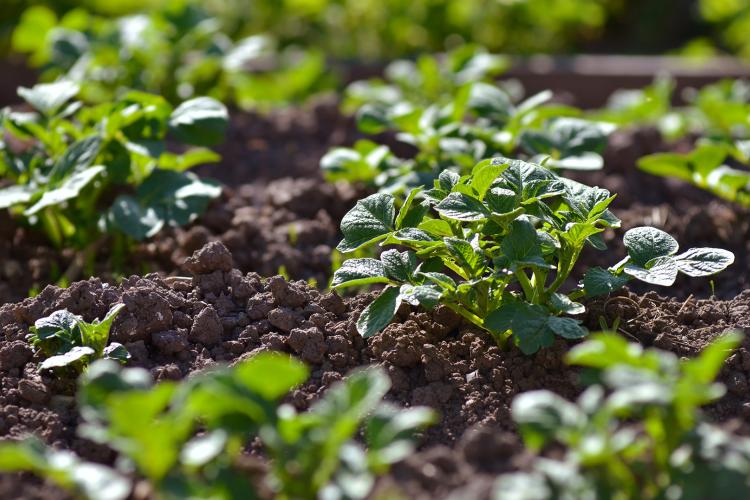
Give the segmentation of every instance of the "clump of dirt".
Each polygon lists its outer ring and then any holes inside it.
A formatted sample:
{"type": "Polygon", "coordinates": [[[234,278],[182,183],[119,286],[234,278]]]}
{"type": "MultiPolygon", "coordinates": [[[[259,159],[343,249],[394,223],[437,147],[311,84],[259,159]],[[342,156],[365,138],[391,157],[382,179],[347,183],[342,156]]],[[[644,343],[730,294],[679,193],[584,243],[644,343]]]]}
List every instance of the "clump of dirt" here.
{"type": "Polygon", "coordinates": [[[495,346],[488,335],[467,325],[445,307],[426,312],[402,307],[395,322],[366,343],[356,331],[355,320],[373,296],[367,294],[348,299],[318,291],[301,281],[289,282],[278,276],[263,281],[256,273],[243,274],[233,267],[232,256],[223,244],[214,241],[199,249],[184,265],[191,278],[163,278],[155,274],[127,278],[120,286],[109,286],[98,279],[78,282],[65,289],[48,286],[38,297],[0,307],[0,324],[5,338],[0,344],[0,381],[3,391],[0,401],[0,435],[15,438],[34,431],[49,443],[73,449],[95,459],[107,458],[99,455],[91,457],[92,447],[73,436],[78,419],[69,384],[38,373],[36,366],[38,360],[24,339],[35,320],[64,308],[89,320],[102,317],[115,302],[126,304],[112,327],[112,340],[123,343],[133,355],[131,365],[149,368],[157,379],[179,379],[220,362],[235,362],[267,349],[292,353],[311,366],[312,376],[306,385],[290,394],[290,402],[305,410],[329,385],[357,367],[376,363],[385,366],[394,384],[389,397],[405,405],[428,405],[442,411],[441,423],[427,432],[427,444],[452,443],[469,427],[483,422],[511,431],[509,404],[516,393],[544,386],[569,397],[574,394],[574,375],[562,364],[563,342],[530,358],[514,350],[504,351],[495,346]]]}
{"type": "MultiPolygon", "coordinates": [[[[0,344],[0,436],[15,439],[32,432],[58,447],[72,449],[90,460],[111,461],[111,452],[74,436],[79,419],[70,382],[38,374],[37,358],[24,339],[30,326],[38,319],[64,308],[89,320],[102,317],[115,302],[126,304],[112,328],[112,340],[124,343],[133,356],[131,364],[149,369],[156,379],[180,379],[219,363],[232,363],[269,349],[293,354],[311,366],[311,380],[289,395],[289,401],[303,411],[331,385],[356,367],[372,364],[384,365],[394,384],[388,397],[404,405],[429,405],[442,413],[441,423],[425,432],[425,451],[395,469],[389,480],[417,495],[432,495],[475,483],[467,477],[493,477],[497,472],[518,466],[517,441],[510,413],[511,401],[518,392],[545,388],[571,399],[580,391],[575,370],[564,365],[563,357],[569,346],[563,340],[533,356],[524,356],[516,349],[500,350],[487,334],[467,325],[443,306],[430,312],[403,306],[394,322],[378,335],[366,341],[356,332],[355,321],[373,296],[368,293],[351,298],[321,292],[300,281],[289,282],[278,276],[264,280],[254,273],[244,274],[235,268],[231,252],[220,242],[211,242],[197,251],[183,265],[189,277],[132,276],[116,287],[95,279],[75,283],[66,289],[48,286],[38,297],[0,307],[0,324],[4,337],[0,344]]],[[[750,290],[729,301],[664,299],[653,293],[641,296],[625,291],[590,303],[586,320],[589,326],[598,329],[600,317],[611,325],[619,317],[621,331],[631,339],[690,356],[727,328],[750,329],[750,290]]],[[[749,413],[750,339],[730,359],[720,378],[729,386],[729,394],[709,410],[720,421],[749,413]]],[[[459,490],[472,495],[475,490],[459,490]]]]}

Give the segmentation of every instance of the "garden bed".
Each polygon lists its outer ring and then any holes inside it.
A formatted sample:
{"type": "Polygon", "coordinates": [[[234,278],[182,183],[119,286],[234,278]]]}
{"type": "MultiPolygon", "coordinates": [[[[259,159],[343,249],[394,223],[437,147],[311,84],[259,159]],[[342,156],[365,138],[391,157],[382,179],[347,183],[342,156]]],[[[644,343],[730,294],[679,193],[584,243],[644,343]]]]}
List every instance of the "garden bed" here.
{"type": "MultiPolygon", "coordinates": [[[[64,308],[89,320],[102,316],[118,301],[126,305],[112,328],[112,340],[123,343],[133,356],[131,364],[149,369],[157,380],[180,379],[220,363],[232,363],[266,350],[292,353],[311,366],[311,380],[291,393],[289,402],[303,410],[330,386],[354,368],[375,363],[385,367],[394,384],[387,398],[407,406],[427,405],[441,412],[441,422],[424,433],[423,451],[395,469],[381,484],[401,487],[411,496],[446,495],[454,489],[474,497],[480,484],[486,489],[493,474],[523,466],[523,453],[510,416],[510,402],[520,392],[546,388],[568,398],[578,395],[577,370],[569,368],[561,359],[570,346],[562,341],[532,356],[498,348],[488,336],[441,307],[429,313],[403,306],[394,322],[380,335],[365,342],[356,331],[355,320],[371,297],[367,294],[345,299],[330,293],[322,293],[301,282],[288,282],[279,276],[265,280],[253,273],[245,274],[234,268],[230,252],[217,242],[201,248],[183,267],[189,279],[170,279],[152,275],[128,278],[120,286],[107,286],[98,279],[79,282],[66,289],[48,287],[38,297],[0,308],[0,324],[6,337],[0,344],[1,436],[19,438],[32,431],[57,448],[72,449],[88,460],[110,463],[114,458],[111,452],[74,435],[79,419],[69,383],[38,375],[33,354],[24,339],[33,321],[64,308]]],[[[620,331],[631,340],[691,357],[727,328],[750,328],[750,292],[744,292],[731,300],[676,300],[652,294],[637,295],[624,291],[610,297],[589,302],[585,323],[595,329],[602,317],[609,324],[620,317],[620,331]]],[[[750,404],[750,339],[728,361],[719,379],[729,387],[727,395],[709,409],[710,416],[750,435],[747,419],[750,404]]],[[[17,481],[4,477],[1,488],[19,487],[17,481]]],[[[55,498],[55,489],[41,494],[42,498],[55,498]]]]}
{"type": "MultiPolygon", "coordinates": [[[[522,392],[545,388],[569,400],[582,392],[578,371],[563,360],[573,344],[558,338],[553,346],[527,356],[514,347],[500,348],[492,337],[441,305],[430,312],[403,304],[382,334],[363,340],[355,322],[376,295],[364,292],[342,296],[327,290],[340,236],[339,221],[369,191],[364,186],[326,183],[319,168],[321,157],[334,146],[350,145],[362,137],[351,118],[341,114],[337,100],[325,98],[310,105],[262,114],[234,111],[220,163],[197,168],[198,174],[221,181],[224,191],[194,223],[182,228],[170,228],[138,246],[134,253],[113,267],[113,251],[106,239],[96,246],[91,263],[79,263],[75,252],[57,250],[32,231],[16,226],[4,212],[0,218],[0,329],[0,438],[18,439],[32,432],[56,448],[72,450],[88,461],[112,464],[115,452],[75,435],[82,418],[76,407],[73,381],[40,374],[36,365],[41,360],[25,339],[35,321],[63,308],[90,321],[104,316],[117,302],[126,305],[112,327],[111,340],[122,343],[132,355],[129,365],[147,369],[158,380],[182,380],[222,363],[234,364],[267,350],[293,354],[310,366],[311,378],[286,398],[296,409],[305,410],[353,369],[374,364],[385,368],[393,385],[386,399],[408,407],[425,405],[440,412],[439,422],[423,433],[420,451],[397,465],[377,484],[376,493],[386,497],[398,493],[409,498],[487,498],[498,473],[528,469],[530,461],[511,416],[511,401],[522,392]],[[62,278],[73,282],[66,289],[48,285],[62,278]]],[[[668,143],[654,128],[642,127],[615,131],[603,153],[605,170],[572,173],[568,177],[618,193],[611,207],[623,226],[603,234],[610,251],[584,253],[585,267],[608,266],[626,254],[621,235],[634,227],[650,225],[672,234],[682,248],[712,246],[734,252],[735,263],[728,271],[710,278],[679,278],[674,287],[656,290],[638,283],[605,297],[585,300],[586,312],[578,317],[592,332],[610,324],[629,340],[691,358],[728,329],[750,330],[750,212],[679,181],[649,175],[635,168],[638,158],[657,152],[690,152],[695,136],[668,143]]],[[[718,379],[728,387],[727,395],[706,409],[709,418],[738,433],[750,435],[750,338],[727,361],[718,379]]],[[[0,475],[0,495],[21,498],[62,498],[60,490],[29,475],[0,475]]],[[[267,465],[256,441],[247,447],[261,469],[267,465]]],[[[411,150],[386,133],[377,137],[409,154],[411,150]]],[[[572,275],[568,285],[574,286],[580,275],[572,275]]],[[[596,98],[572,84],[586,98],[596,98]]]]}

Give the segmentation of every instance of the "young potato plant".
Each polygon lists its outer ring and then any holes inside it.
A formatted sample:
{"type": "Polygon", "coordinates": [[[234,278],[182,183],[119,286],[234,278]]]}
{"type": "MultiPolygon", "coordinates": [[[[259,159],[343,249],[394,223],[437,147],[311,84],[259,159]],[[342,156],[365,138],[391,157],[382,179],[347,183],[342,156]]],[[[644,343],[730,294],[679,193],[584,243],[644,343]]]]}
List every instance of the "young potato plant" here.
{"type": "Polygon", "coordinates": [[[322,158],[321,167],[327,179],[334,181],[364,182],[385,192],[400,192],[409,187],[429,186],[444,169],[453,168],[467,174],[482,159],[499,155],[509,155],[520,149],[527,158],[537,160],[549,156],[548,167],[585,170],[601,169],[603,165],[601,154],[613,129],[613,125],[576,118],[581,110],[551,103],[552,93],[545,91],[516,104],[504,90],[493,84],[480,81],[472,81],[456,87],[435,104],[422,104],[399,96],[395,102],[374,101],[364,104],[356,114],[360,131],[370,134],[392,131],[397,132],[397,139],[414,147],[417,153],[411,158],[400,158],[386,145],[362,139],[351,148],[335,148],[322,158]]]}
{"type": "Polygon", "coordinates": [[[341,229],[344,237],[337,249],[345,254],[376,245],[396,245],[405,250],[388,249],[377,258],[346,259],[333,276],[333,288],[376,283],[386,286],[361,315],[356,326],[363,337],[372,336],[388,325],[402,302],[429,308],[442,303],[477,326],[491,332],[501,345],[510,339],[528,354],[553,343],[555,335],[570,339],[583,338],[587,333],[577,320],[566,316],[584,313],[584,306],[575,300],[619,289],[632,278],[668,287],[680,271],[691,276],[703,276],[720,271],[733,262],[732,252],[707,248],[691,249],[677,256],[677,241],[656,228],[638,228],[628,231],[623,238],[629,256],[608,270],[597,268],[589,270],[580,287],[565,294],[562,289],[574,269],[584,246],[607,250],[601,233],[608,228],[619,227],[620,221],[607,208],[615,197],[604,189],[584,185],[558,176],[543,166],[518,160],[499,158],[479,162],[470,175],[461,176],[449,170],[443,171],[431,190],[413,189],[397,213],[393,195],[379,192],[360,201],[342,218],[341,229]]]}
{"type": "Polygon", "coordinates": [[[200,179],[186,170],[198,164],[218,161],[219,156],[202,146],[215,145],[222,140],[228,121],[227,109],[217,101],[204,97],[188,100],[174,109],[160,96],[130,91],[113,102],[89,107],[74,99],[79,94],[80,86],[67,80],[50,84],[41,84],[17,91],[33,111],[3,110],[1,114],[3,139],[0,143],[0,176],[7,187],[0,189],[0,209],[9,209],[12,215],[23,223],[44,232],[52,243],[59,247],[91,248],[106,234],[122,234],[139,241],[152,236],[165,226],[181,226],[193,221],[222,190],[214,181],[200,179]],[[176,154],[167,150],[167,141],[200,147],[176,154]]]}
{"type": "Polygon", "coordinates": [[[82,317],[73,314],[66,310],[57,311],[49,316],[37,320],[31,329],[27,339],[37,353],[45,357],[39,367],[40,371],[51,371],[60,373],[71,372],[77,375],[86,369],[94,359],[112,359],[124,363],[131,357],[124,346],[116,342],[109,343],[110,330],[113,322],[125,304],[117,304],[112,307],[103,320],[95,320],[91,323],[84,321],[82,317]]]}
{"type": "Polygon", "coordinates": [[[414,452],[414,433],[433,422],[435,413],[425,408],[400,409],[381,402],[391,382],[381,367],[356,372],[328,390],[305,414],[281,402],[288,392],[306,380],[309,372],[302,363],[278,354],[263,353],[228,368],[214,369],[184,381],[153,383],[146,369],[120,367],[115,363],[99,360],[81,377],[77,401],[83,421],[78,430],[79,435],[112,448],[120,455],[113,467],[87,463],[68,452],[52,450],[33,440],[0,443],[0,471],[32,471],[83,497],[92,499],[121,500],[132,497],[137,478],[146,479],[150,498],[259,498],[257,487],[263,481],[277,498],[364,498],[370,493],[376,476],[385,472],[390,465],[414,452]],[[246,444],[258,436],[272,465],[264,478],[256,464],[242,452],[246,444]],[[367,443],[366,448],[355,439],[361,430],[367,443]]]}
{"type": "Polygon", "coordinates": [[[346,89],[342,106],[345,111],[352,114],[366,104],[396,105],[401,102],[406,102],[426,106],[437,103],[447,104],[455,93],[464,85],[474,82],[490,83],[509,68],[510,62],[506,56],[488,53],[482,46],[467,44],[437,56],[427,54],[419,56],[416,61],[406,60],[398,60],[391,63],[385,68],[384,79],[379,78],[357,81],[349,85],[346,89]]]}
{"type": "Polygon", "coordinates": [[[700,408],[717,400],[726,392],[724,385],[714,382],[725,360],[740,343],[741,334],[731,333],[714,340],[696,359],[682,360],[670,352],[644,348],[613,333],[601,334],[573,348],[568,356],[568,363],[585,367],[593,382],[574,403],[548,391],[532,391],[521,394],[513,401],[512,414],[527,447],[540,454],[531,465],[530,470],[501,476],[496,483],[493,498],[498,500],[515,499],[593,498],[690,499],[734,499],[750,496],[750,440],[704,421],[700,408]],[[543,452],[552,449],[557,450],[554,458],[544,457],[543,452]]]}
{"type": "Polygon", "coordinates": [[[221,19],[210,14],[202,2],[194,0],[160,2],[146,12],[119,17],[96,16],[84,9],[71,10],[60,19],[45,6],[33,6],[26,11],[14,33],[13,41],[15,51],[30,54],[31,63],[42,68],[42,80],[49,81],[63,77],[81,84],[83,100],[98,103],[112,101],[125,90],[134,89],[160,94],[175,105],[193,97],[207,95],[224,102],[231,101],[244,108],[265,107],[299,101],[332,86],[331,75],[327,72],[324,55],[318,51],[296,49],[280,50],[270,36],[256,34],[235,41],[231,37],[233,20],[221,19]]]}
{"type": "Polygon", "coordinates": [[[660,176],[676,178],[692,184],[726,200],[750,207],[750,171],[746,169],[742,170],[732,167],[727,164],[738,161],[746,165],[750,162],[750,141],[737,141],[733,143],[702,140],[698,142],[694,150],[686,154],[672,153],[659,153],[646,156],[638,160],[638,167],[648,173],[660,176]]]}

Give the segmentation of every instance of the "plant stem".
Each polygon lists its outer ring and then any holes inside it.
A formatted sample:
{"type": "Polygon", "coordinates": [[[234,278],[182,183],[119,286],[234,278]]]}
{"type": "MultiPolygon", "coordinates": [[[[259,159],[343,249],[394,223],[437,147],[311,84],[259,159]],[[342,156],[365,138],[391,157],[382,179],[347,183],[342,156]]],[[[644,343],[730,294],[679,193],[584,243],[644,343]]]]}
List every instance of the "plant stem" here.
{"type": "Polygon", "coordinates": [[[522,269],[515,270],[515,274],[521,287],[523,290],[527,300],[532,303],[535,303],[535,290],[528,277],[522,269]]]}
{"type": "Polygon", "coordinates": [[[453,303],[446,303],[445,305],[453,311],[477,326],[484,329],[484,324],[483,320],[460,305],[453,303]]]}

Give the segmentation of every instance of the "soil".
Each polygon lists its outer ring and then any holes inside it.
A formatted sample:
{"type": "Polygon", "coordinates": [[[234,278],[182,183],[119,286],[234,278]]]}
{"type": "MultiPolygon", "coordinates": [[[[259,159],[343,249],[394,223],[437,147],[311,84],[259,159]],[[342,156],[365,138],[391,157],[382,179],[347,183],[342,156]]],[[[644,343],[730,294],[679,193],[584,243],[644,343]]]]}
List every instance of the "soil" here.
{"type": "MultiPolygon", "coordinates": [[[[366,293],[350,299],[318,291],[302,281],[288,282],[279,276],[266,279],[234,269],[232,256],[223,244],[214,241],[200,249],[182,266],[189,278],[163,278],[156,274],[127,278],[119,286],[109,286],[97,278],[78,282],[66,289],[49,286],[34,298],[0,307],[0,324],[4,337],[0,342],[0,437],[18,438],[32,431],[52,445],[76,451],[87,459],[110,462],[113,452],[74,436],[79,420],[69,382],[38,374],[35,364],[38,360],[24,339],[32,322],[64,307],[88,320],[103,316],[115,302],[126,304],[113,326],[112,340],[125,344],[133,356],[131,364],[149,369],[157,380],[179,379],[219,363],[233,363],[268,349],[294,354],[309,365],[313,374],[307,383],[290,394],[289,402],[304,410],[331,385],[357,366],[379,364],[385,367],[394,383],[388,398],[407,406],[425,404],[441,411],[441,423],[425,432],[422,451],[395,467],[393,473],[381,482],[380,488],[400,488],[409,498],[446,497],[449,493],[472,498],[484,497],[495,474],[522,466],[525,459],[509,413],[510,401],[521,391],[547,388],[569,399],[578,394],[577,373],[561,361],[570,344],[561,341],[533,356],[524,356],[517,349],[500,350],[487,335],[466,324],[444,307],[427,312],[404,306],[383,333],[366,341],[357,334],[354,321],[372,296],[366,293]]],[[[610,325],[619,317],[621,333],[646,345],[670,350],[681,356],[692,356],[728,327],[750,331],[750,290],[729,301],[663,298],[652,292],[643,296],[624,291],[589,303],[585,323],[596,329],[602,316],[610,325]]],[[[750,338],[728,361],[720,377],[728,388],[727,396],[707,410],[715,420],[750,419],[750,338]]],[[[0,492],[9,481],[24,481],[18,476],[5,476],[0,482],[0,492]]],[[[750,424],[735,425],[745,433],[750,433],[750,424]]]]}

